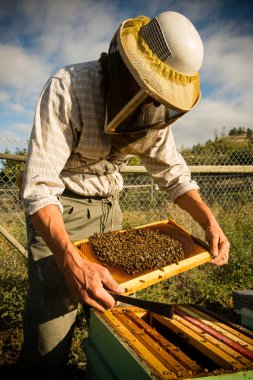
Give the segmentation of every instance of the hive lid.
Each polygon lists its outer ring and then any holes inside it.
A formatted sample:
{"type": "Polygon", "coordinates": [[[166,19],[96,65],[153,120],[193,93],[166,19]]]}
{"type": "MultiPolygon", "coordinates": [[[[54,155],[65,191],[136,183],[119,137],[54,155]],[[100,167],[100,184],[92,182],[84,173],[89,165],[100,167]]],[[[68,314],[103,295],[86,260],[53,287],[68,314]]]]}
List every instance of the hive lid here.
{"type": "Polygon", "coordinates": [[[250,290],[246,290],[234,291],[233,294],[233,298],[234,310],[239,310],[243,307],[253,311],[253,289],[248,289],[250,290]]]}
{"type": "MultiPolygon", "coordinates": [[[[132,229],[150,229],[157,230],[161,233],[166,234],[180,242],[184,251],[184,259],[178,262],[159,269],[144,271],[134,275],[130,275],[115,267],[100,262],[94,251],[88,239],[78,241],[73,243],[76,249],[82,257],[86,260],[100,264],[107,267],[114,279],[126,289],[125,294],[129,294],[148,287],[166,279],[210,261],[211,257],[208,245],[192,235],[182,227],[169,218],[155,223],[139,226],[132,229]]],[[[120,232],[124,232],[126,230],[121,230],[120,232]]]]}

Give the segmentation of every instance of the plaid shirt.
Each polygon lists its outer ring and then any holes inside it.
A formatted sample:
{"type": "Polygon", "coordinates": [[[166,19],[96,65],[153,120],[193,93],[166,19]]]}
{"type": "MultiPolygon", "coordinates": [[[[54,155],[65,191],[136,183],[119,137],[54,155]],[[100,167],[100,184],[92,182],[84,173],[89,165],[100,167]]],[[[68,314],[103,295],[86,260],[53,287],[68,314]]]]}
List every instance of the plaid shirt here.
{"type": "MultiPolygon", "coordinates": [[[[119,152],[113,148],[109,136],[105,134],[104,130],[106,95],[105,79],[99,61],[95,61],[65,67],[50,78],[42,92],[36,108],[34,123],[29,144],[27,161],[24,176],[22,198],[26,212],[29,216],[46,205],[53,204],[57,205],[62,211],[62,207],[57,196],[63,192],[65,188],[84,196],[107,196],[112,195],[122,190],[123,182],[119,168],[129,160],[130,154],[119,152]]],[[[198,188],[196,182],[191,180],[189,169],[181,155],[177,152],[170,127],[155,132],[153,140],[147,153],[138,152],[138,144],[133,154],[139,153],[143,164],[161,190],[165,190],[172,201],[187,191],[198,188]]]]}

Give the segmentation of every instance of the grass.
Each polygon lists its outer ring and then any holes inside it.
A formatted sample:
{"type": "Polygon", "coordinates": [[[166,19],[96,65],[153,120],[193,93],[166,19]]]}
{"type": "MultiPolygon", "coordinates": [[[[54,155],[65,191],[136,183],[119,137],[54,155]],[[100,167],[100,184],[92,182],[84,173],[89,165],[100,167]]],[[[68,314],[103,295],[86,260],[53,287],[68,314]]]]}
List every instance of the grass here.
{"type": "MultiPolygon", "coordinates": [[[[252,206],[246,204],[241,207],[240,212],[241,217],[238,219],[232,207],[225,210],[219,206],[213,206],[218,219],[222,219],[222,226],[231,243],[231,251],[229,264],[222,267],[217,267],[210,264],[206,264],[199,267],[138,292],[138,297],[166,302],[185,303],[196,303],[202,306],[212,309],[237,321],[238,317],[233,311],[233,291],[236,290],[253,288],[253,230],[251,225],[252,213],[252,206]]],[[[22,313],[25,295],[28,285],[26,259],[18,252],[0,235],[0,369],[14,364],[17,359],[23,339],[22,334],[22,313]]],[[[83,340],[87,335],[87,327],[82,309],[80,306],[77,317],[75,333],[68,365],[74,371],[79,370],[83,371],[85,367],[85,357],[82,346],[83,340]]],[[[163,211],[170,217],[189,231],[203,239],[203,231],[185,213],[174,206],[163,211]]],[[[152,211],[151,212],[137,211],[124,211],[124,228],[132,227],[154,222],[152,211]]],[[[156,220],[165,219],[164,215],[158,214],[156,220]]]]}
{"type": "Polygon", "coordinates": [[[23,341],[22,330],[22,311],[25,294],[27,287],[27,273],[25,260],[23,258],[20,253],[16,252],[10,244],[0,235],[0,297],[1,301],[0,308],[0,367],[4,368],[15,363],[23,341]]]}
{"type": "MultiPolygon", "coordinates": [[[[26,263],[26,259],[10,244],[0,234],[0,325],[0,378],[4,371],[11,371],[11,367],[16,363],[23,341],[22,326],[22,314],[26,292],[28,287],[28,280],[26,263]]],[[[79,307],[76,322],[76,324],[68,366],[70,379],[78,371],[83,372],[85,367],[85,357],[82,345],[83,340],[87,335],[87,327],[83,312],[81,307],[79,307]]]]}

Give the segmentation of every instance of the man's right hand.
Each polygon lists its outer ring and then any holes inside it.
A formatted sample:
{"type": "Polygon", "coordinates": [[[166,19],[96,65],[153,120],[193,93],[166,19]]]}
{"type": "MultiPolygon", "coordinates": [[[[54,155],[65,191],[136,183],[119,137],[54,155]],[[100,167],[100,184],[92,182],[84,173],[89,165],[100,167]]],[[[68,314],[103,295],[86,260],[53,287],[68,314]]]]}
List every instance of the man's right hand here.
{"type": "Polygon", "coordinates": [[[61,269],[65,276],[67,283],[73,290],[81,303],[86,304],[97,309],[98,310],[103,312],[115,306],[115,301],[111,295],[106,291],[109,290],[120,293],[124,292],[124,288],[119,285],[112,277],[108,269],[96,263],[89,262],[84,260],[75,249],[71,243],[69,243],[64,254],[65,256],[64,268],[61,269]]]}
{"type": "Polygon", "coordinates": [[[57,206],[53,205],[47,205],[31,216],[32,221],[37,231],[47,244],[50,249],[53,253],[58,266],[65,276],[66,280],[77,296],[81,303],[87,304],[101,311],[104,311],[115,306],[115,301],[111,295],[105,290],[107,289],[116,292],[124,292],[124,288],[120,287],[106,268],[98,264],[86,261],[81,257],[72,244],[66,231],[63,220],[62,215],[57,206]]]}

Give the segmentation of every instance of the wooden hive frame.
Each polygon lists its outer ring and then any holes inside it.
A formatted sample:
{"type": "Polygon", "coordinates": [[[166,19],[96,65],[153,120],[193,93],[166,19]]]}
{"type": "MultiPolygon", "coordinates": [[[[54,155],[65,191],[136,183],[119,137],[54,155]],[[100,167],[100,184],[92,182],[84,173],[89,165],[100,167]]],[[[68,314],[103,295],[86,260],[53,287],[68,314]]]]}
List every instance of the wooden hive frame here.
{"type": "MultiPolygon", "coordinates": [[[[183,272],[208,262],[211,260],[211,256],[209,252],[209,248],[207,244],[195,237],[182,227],[170,219],[167,219],[162,221],[133,228],[134,229],[148,229],[159,230],[159,232],[166,234],[178,240],[182,245],[185,255],[184,259],[178,262],[156,270],[146,271],[132,276],[127,274],[116,268],[109,265],[102,264],[97,257],[88,239],[78,241],[73,243],[78,252],[84,259],[101,264],[107,267],[112,275],[125,289],[125,294],[130,294],[136,291],[143,289],[183,272]]],[[[125,229],[119,232],[124,233],[125,229]]]]}

